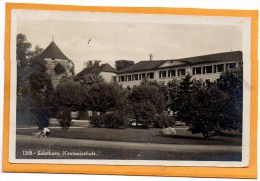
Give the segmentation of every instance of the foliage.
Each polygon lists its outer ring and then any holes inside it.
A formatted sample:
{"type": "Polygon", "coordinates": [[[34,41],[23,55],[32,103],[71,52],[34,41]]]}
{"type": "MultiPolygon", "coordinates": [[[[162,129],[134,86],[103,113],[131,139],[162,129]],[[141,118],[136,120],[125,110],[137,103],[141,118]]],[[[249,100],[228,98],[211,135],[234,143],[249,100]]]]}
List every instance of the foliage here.
{"type": "Polygon", "coordinates": [[[31,54],[30,47],[31,49],[31,43],[28,42],[27,39],[26,35],[19,33],[21,34],[17,34],[16,45],[16,60],[19,60],[20,62],[21,67],[23,67],[27,66],[29,58],[30,58],[31,54]]]}
{"type": "Polygon", "coordinates": [[[156,107],[152,103],[147,101],[148,102],[136,102],[132,103],[133,108],[133,112],[136,122],[136,127],[140,127],[140,126],[144,128],[148,128],[152,126],[156,118],[156,107]]]}
{"type": "Polygon", "coordinates": [[[61,63],[57,63],[57,64],[54,68],[55,73],[58,75],[60,75],[66,72],[65,68],[61,63]]]}
{"type": "Polygon", "coordinates": [[[16,38],[16,51],[17,69],[17,94],[18,96],[23,95],[28,93],[29,84],[29,80],[28,79],[30,71],[29,71],[31,52],[30,47],[31,49],[31,43],[28,42],[26,36],[23,34],[18,34],[16,38]]]}
{"type": "Polygon", "coordinates": [[[174,125],[176,121],[174,116],[170,116],[168,113],[164,112],[159,115],[157,115],[153,124],[153,127],[158,128],[165,128],[174,126],[174,125]]]}
{"type": "Polygon", "coordinates": [[[177,92],[178,96],[177,97],[177,104],[174,106],[178,109],[172,111],[177,111],[177,116],[178,120],[180,120],[184,122],[188,125],[190,124],[191,117],[190,112],[192,111],[191,102],[191,95],[193,87],[192,76],[188,74],[182,79],[182,80],[180,83],[179,92],[177,92]]]}
{"type": "Polygon", "coordinates": [[[67,108],[63,108],[65,109],[62,109],[58,112],[57,117],[58,120],[63,131],[66,131],[71,125],[72,118],[71,117],[71,109],[67,108]]]}
{"type": "Polygon", "coordinates": [[[104,122],[104,126],[107,128],[125,128],[127,124],[127,120],[126,120],[125,116],[118,111],[113,111],[115,112],[107,113],[105,116],[104,122]]]}
{"type": "Polygon", "coordinates": [[[82,87],[80,83],[76,82],[71,79],[64,77],[65,78],[61,79],[55,90],[53,95],[50,99],[50,105],[52,109],[51,109],[53,113],[57,112],[58,110],[69,109],[72,111],[76,111],[83,110],[84,106],[84,102],[86,95],[85,89],[82,87]]]}
{"type": "Polygon", "coordinates": [[[128,99],[133,103],[144,103],[149,102],[149,104],[152,104],[155,108],[155,112],[159,114],[166,109],[167,104],[166,103],[165,98],[162,93],[161,93],[159,88],[153,85],[141,84],[142,85],[133,88],[131,93],[129,94],[128,99]]]}
{"type": "Polygon", "coordinates": [[[91,85],[88,91],[87,103],[86,108],[87,106],[90,110],[99,112],[103,113],[103,114],[107,112],[116,110],[122,105],[123,97],[121,97],[118,87],[113,84],[104,82],[99,82],[91,85]]]}
{"type": "Polygon", "coordinates": [[[180,91],[180,82],[175,79],[174,79],[170,81],[169,81],[167,85],[168,91],[168,101],[169,107],[173,112],[177,112],[178,111],[179,97],[178,98],[180,91]]]}
{"type": "Polygon", "coordinates": [[[243,67],[238,67],[240,68],[229,69],[222,73],[220,77],[217,81],[217,84],[220,89],[229,96],[229,101],[226,102],[226,108],[225,110],[227,115],[228,115],[227,119],[229,119],[224,123],[226,124],[221,124],[221,127],[225,129],[233,129],[238,130],[236,129],[242,130],[242,123],[243,103],[243,67]]]}
{"type": "Polygon", "coordinates": [[[50,116],[50,111],[48,105],[48,101],[51,95],[52,95],[53,89],[50,77],[47,73],[46,70],[46,62],[38,57],[37,58],[33,60],[30,66],[31,73],[29,77],[29,93],[31,108],[32,113],[34,113],[36,117],[39,128],[43,128],[48,126],[49,124],[48,119],[50,116]]]}
{"type": "Polygon", "coordinates": [[[119,60],[115,61],[115,63],[116,70],[118,70],[118,71],[126,68],[130,66],[134,65],[134,61],[128,60],[119,60]]]}
{"type": "Polygon", "coordinates": [[[197,84],[196,91],[192,92],[191,101],[191,108],[192,108],[189,114],[190,118],[189,123],[189,129],[193,134],[198,133],[202,133],[205,139],[209,139],[209,132],[219,129],[221,125],[222,124],[227,121],[227,116],[225,113],[226,106],[226,102],[229,101],[229,97],[223,92],[215,85],[212,85],[209,87],[205,85],[201,85],[200,88],[197,84]]]}
{"type": "Polygon", "coordinates": [[[94,115],[90,117],[90,124],[94,127],[98,127],[99,128],[104,127],[104,116],[100,115],[101,116],[95,115],[94,115]]]}
{"type": "Polygon", "coordinates": [[[89,89],[91,85],[98,83],[103,83],[105,82],[101,75],[91,74],[89,74],[85,76],[84,79],[81,79],[80,82],[86,89],[89,89]]]}

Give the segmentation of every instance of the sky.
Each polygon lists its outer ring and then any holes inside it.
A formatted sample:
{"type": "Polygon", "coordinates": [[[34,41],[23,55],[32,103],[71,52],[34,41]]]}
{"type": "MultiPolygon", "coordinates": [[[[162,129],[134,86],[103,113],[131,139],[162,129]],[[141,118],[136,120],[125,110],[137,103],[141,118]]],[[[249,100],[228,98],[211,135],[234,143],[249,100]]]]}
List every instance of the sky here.
{"type": "Polygon", "coordinates": [[[172,59],[182,58],[231,51],[242,50],[243,46],[242,39],[243,41],[242,30],[243,20],[234,18],[186,16],[160,15],[155,15],[103,13],[90,13],[47,11],[33,11],[25,10],[12,13],[15,20],[12,25],[16,29],[16,33],[22,33],[26,35],[28,40],[33,46],[38,45],[44,49],[51,43],[53,37],[54,41],[68,58],[75,62],[75,73],[82,70],[85,61],[92,60],[101,60],[101,63],[108,63],[113,67],[116,60],[124,59],[137,61],[144,60],[149,60],[150,54],[153,54],[153,60],[172,59]]]}

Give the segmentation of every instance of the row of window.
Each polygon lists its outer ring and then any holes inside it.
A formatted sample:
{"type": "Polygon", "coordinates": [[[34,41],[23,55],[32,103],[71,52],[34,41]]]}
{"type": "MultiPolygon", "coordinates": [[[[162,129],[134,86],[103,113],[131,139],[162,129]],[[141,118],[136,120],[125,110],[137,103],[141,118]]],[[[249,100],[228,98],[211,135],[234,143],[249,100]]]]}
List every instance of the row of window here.
{"type": "MultiPolygon", "coordinates": [[[[226,64],[219,64],[215,65],[203,66],[193,67],[192,72],[193,75],[207,74],[216,73],[220,73],[224,71],[226,67],[226,69],[236,68],[235,67],[237,66],[236,63],[228,63],[226,64]]],[[[241,66],[242,64],[242,62],[238,62],[238,66],[241,66]]]]}
{"type": "MultiPolygon", "coordinates": [[[[192,74],[194,75],[207,74],[216,73],[220,73],[227,69],[235,68],[237,66],[242,66],[242,62],[238,62],[238,64],[234,63],[218,64],[214,65],[202,66],[197,66],[192,68],[192,74]]],[[[154,72],[148,72],[150,73],[145,73],[133,74],[129,75],[119,76],[119,82],[131,81],[135,81],[142,80],[145,78],[152,79],[154,79],[154,72]]],[[[182,68],[178,69],[165,70],[159,71],[159,78],[176,77],[185,76],[186,74],[186,69],[182,68]]]]}
{"type": "Polygon", "coordinates": [[[154,72],[150,72],[148,73],[133,74],[131,75],[119,76],[119,82],[131,81],[135,81],[142,80],[145,78],[154,79],[154,72]]]}

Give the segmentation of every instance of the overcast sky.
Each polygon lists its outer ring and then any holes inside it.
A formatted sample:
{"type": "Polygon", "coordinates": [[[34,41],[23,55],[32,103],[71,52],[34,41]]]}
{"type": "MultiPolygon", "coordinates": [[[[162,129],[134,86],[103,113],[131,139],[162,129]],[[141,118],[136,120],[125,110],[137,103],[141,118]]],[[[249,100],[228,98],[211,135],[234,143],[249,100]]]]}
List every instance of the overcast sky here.
{"type": "Polygon", "coordinates": [[[75,67],[76,73],[83,69],[84,61],[91,60],[100,60],[104,63],[108,63],[113,66],[115,61],[121,59],[133,60],[137,62],[141,60],[148,60],[150,54],[153,54],[153,60],[182,58],[229,51],[242,50],[242,21],[232,18],[197,17],[149,15],[118,14],[104,13],[51,12],[49,11],[21,11],[14,14],[17,20],[13,25],[17,27],[16,32],[25,34],[28,40],[34,46],[38,44],[44,49],[52,42],[52,34],[55,42],[67,57],[75,62],[75,67]]]}

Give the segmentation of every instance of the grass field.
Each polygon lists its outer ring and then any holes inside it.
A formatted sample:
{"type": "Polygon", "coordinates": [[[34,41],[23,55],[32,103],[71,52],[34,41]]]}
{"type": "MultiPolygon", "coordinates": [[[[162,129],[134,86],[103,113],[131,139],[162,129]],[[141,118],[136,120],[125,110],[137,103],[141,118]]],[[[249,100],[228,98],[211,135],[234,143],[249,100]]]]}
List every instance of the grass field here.
{"type": "MultiPolygon", "coordinates": [[[[172,136],[168,135],[161,135],[159,132],[160,129],[153,128],[149,129],[139,129],[133,128],[119,129],[97,128],[86,127],[82,128],[70,128],[67,132],[63,132],[60,128],[51,128],[51,137],[64,138],[81,139],[92,140],[115,141],[127,142],[148,143],[174,144],[180,144],[203,145],[235,145],[242,146],[242,137],[240,133],[236,132],[227,132],[222,136],[215,136],[210,138],[210,140],[205,140],[201,134],[196,134],[194,135],[187,131],[188,130],[183,128],[179,129],[177,127],[177,134],[172,136]]],[[[39,131],[36,129],[17,129],[17,134],[28,135],[33,135],[31,134],[39,131]]]]}

